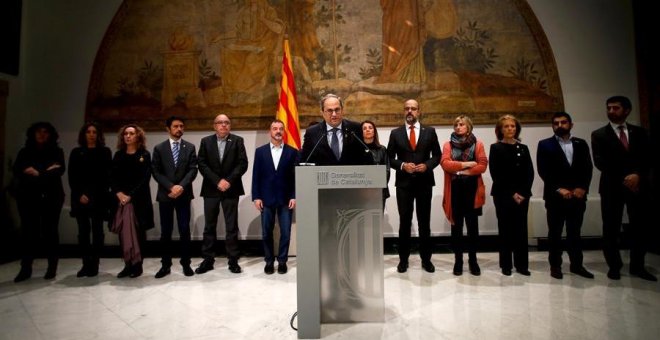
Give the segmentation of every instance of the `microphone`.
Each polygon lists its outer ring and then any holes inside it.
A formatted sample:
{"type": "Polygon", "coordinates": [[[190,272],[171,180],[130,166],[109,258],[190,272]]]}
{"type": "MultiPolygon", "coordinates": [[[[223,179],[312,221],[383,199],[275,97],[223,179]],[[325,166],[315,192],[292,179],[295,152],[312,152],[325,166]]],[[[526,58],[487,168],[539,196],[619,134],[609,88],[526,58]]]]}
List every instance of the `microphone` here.
{"type": "Polygon", "coordinates": [[[325,136],[326,138],[326,133],[322,132],[321,132],[319,137],[317,141],[309,154],[303,163],[299,163],[300,166],[312,166],[317,165],[314,163],[309,163],[309,161],[311,158],[314,152],[317,148],[325,136]]]}
{"type": "Polygon", "coordinates": [[[371,152],[370,148],[363,142],[361,138],[359,138],[353,130],[347,130],[355,139],[359,141],[359,143],[363,145],[365,148],[365,153],[370,152],[371,152]]]}

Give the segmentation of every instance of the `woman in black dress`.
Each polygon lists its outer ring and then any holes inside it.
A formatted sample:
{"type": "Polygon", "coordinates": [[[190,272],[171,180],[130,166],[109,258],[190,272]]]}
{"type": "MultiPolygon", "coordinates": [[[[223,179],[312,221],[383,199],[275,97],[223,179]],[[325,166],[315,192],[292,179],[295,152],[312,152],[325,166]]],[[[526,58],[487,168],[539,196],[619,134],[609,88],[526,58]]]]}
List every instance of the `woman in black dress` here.
{"type": "Polygon", "coordinates": [[[29,279],[32,274],[32,263],[39,249],[43,249],[48,259],[48,267],[43,279],[49,280],[55,278],[58,264],[58,254],[59,238],[58,229],[59,219],[64,200],[64,193],[61,178],[65,171],[64,151],[58,146],[59,135],[53,125],[47,122],[38,122],[31,125],[26,132],[27,139],[25,145],[19,152],[13,167],[13,172],[18,181],[18,187],[16,198],[22,227],[21,240],[22,258],[20,271],[13,281],[20,282],[29,279]]]}
{"type": "Polygon", "coordinates": [[[503,115],[496,123],[495,131],[498,142],[491,145],[489,154],[490,172],[493,181],[491,190],[496,210],[500,248],[499,255],[502,274],[510,276],[514,266],[518,273],[527,276],[531,275],[528,269],[528,209],[534,175],[533,165],[528,147],[520,142],[519,137],[521,129],[521,123],[512,115],[503,115]]]}
{"type": "Polygon", "coordinates": [[[129,276],[133,278],[140,276],[143,272],[141,251],[143,251],[146,238],[146,231],[154,227],[153,209],[149,184],[151,176],[151,157],[146,148],[146,139],[143,129],[135,124],[127,124],[120,129],[118,137],[117,150],[112,160],[111,177],[111,188],[114,195],[113,210],[113,230],[119,232],[125,267],[116,277],[121,278],[129,276]],[[121,211],[117,215],[117,210],[128,206],[129,204],[134,212],[134,218],[130,224],[123,223],[123,228],[134,228],[134,230],[117,231],[115,227],[121,223],[121,211]],[[127,242],[126,233],[135,236],[130,239],[135,242],[127,242]]]}
{"type": "Polygon", "coordinates": [[[68,179],[71,190],[71,216],[76,218],[79,232],[78,239],[82,257],[83,267],[77,272],[77,277],[92,277],[98,274],[100,254],[104,244],[103,222],[109,218],[109,205],[110,191],[109,177],[112,155],[111,151],[105,144],[105,138],[99,125],[92,122],[83,124],[78,135],[78,146],[72,150],[69,159],[68,179]],[[92,237],[90,243],[90,232],[92,237]]]}

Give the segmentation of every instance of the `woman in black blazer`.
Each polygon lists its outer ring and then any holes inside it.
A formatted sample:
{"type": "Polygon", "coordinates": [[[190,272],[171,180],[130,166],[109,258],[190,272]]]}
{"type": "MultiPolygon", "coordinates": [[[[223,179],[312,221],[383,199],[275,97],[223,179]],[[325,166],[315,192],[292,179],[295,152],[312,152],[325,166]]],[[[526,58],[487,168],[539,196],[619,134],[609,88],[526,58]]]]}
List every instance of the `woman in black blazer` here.
{"type": "Polygon", "coordinates": [[[77,272],[77,277],[92,277],[98,274],[100,254],[104,244],[104,238],[103,221],[109,219],[109,209],[110,187],[109,179],[112,156],[111,150],[105,144],[105,138],[99,125],[92,122],[87,122],[81,128],[78,135],[78,146],[72,150],[69,159],[68,179],[71,190],[71,216],[76,218],[78,226],[78,239],[82,257],[83,267],[77,272]],[[90,243],[90,232],[92,237],[90,243]]]}
{"type": "Polygon", "coordinates": [[[510,277],[514,265],[517,272],[526,276],[530,275],[528,268],[528,222],[527,222],[529,202],[534,175],[533,163],[527,146],[519,141],[521,123],[513,115],[504,115],[498,119],[495,129],[498,142],[491,145],[489,156],[489,168],[493,183],[491,191],[495,205],[498,222],[499,246],[499,257],[502,274],[510,277]]]}
{"type": "Polygon", "coordinates": [[[117,150],[112,160],[111,177],[111,188],[115,198],[113,205],[114,209],[113,214],[115,218],[113,222],[113,229],[117,221],[116,211],[119,207],[132,204],[135,215],[134,225],[137,238],[138,249],[133,249],[128,255],[131,244],[127,244],[120,233],[120,241],[124,255],[125,267],[116,277],[121,278],[128,276],[132,278],[140,276],[143,272],[141,251],[143,250],[146,239],[146,231],[154,227],[153,207],[149,185],[151,177],[151,156],[146,147],[146,139],[143,129],[134,124],[127,124],[120,129],[118,137],[117,150]]]}

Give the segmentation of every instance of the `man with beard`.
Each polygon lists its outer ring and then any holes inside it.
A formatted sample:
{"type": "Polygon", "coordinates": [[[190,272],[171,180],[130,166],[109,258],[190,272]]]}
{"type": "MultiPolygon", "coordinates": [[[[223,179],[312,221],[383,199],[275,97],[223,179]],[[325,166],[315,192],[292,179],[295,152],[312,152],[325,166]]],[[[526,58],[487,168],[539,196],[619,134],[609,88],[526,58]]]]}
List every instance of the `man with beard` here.
{"type": "Polygon", "coordinates": [[[570,261],[570,272],[583,277],[591,279],[595,276],[583,267],[583,256],[581,246],[581,231],[589,187],[592,177],[593,166],[588,145],[586,141],[580,138],[572,137],[570,132],[573,126],[571,116],[565,112],[556,112],[552,118],[552,127],[554,136],[539,141],[537,151],[537,164],[538,172],[544,183],[543,198],[545,202],[548,230],[550,274],[554,279],[562,279],[562,235],[564,224],[566,225],[567,249],[570,261]]]}
{"type": "Polygon", "coordinates": [[[267,274],[274,274],[274,262],[277,258],[278,265],[277,270],[279,274],[285,274],[287,270],[287,264],[291,230],[292,214],[295,204],[295,166],[298,162],[298,154],[297,150],[283,142],[284,122],[276,118],[270,125],[270,142],[256,149],[255,152],[252,181],[252,198],[256,208],[261,212],[262,238],[266,265],[263,270],[267,274]],[[274,252],[273,235],[276,214],[279,221],[280,235],[278,253],[274,252]]]}
{"type": "Polygon", "coordinates": [[[184,131],[184,118],[173,116],[166,120],[166,129],[169,135],[168,140],[154,146],[152,168],[153,176],[158,184],[157,200],[159,204],[159,210],[161,225],[161,250],[163,254],[161,260],[162,266],[154,278],[161,278],[170,274],[170,268],[172,264],[172,234],[174,222],[173,217],[176,210],[178,228],[180,237],[181,255],[180,263],[183,268],[184,276],[192,276],[194,273],[191,267],[190,240],[191,201],[194,197],[192,189],[192,183],[197,175],[197,159],[195,145],[182,139],[184,131]]]}
{"type": "Polygon", "coordinates": [[[410,252],[410,244],[412,217],[414,206],[417,214],[419,241],[420,239],[419,252],[423,269],[430,273],[434,272],[435,268],[431,261],[432,251],[430,236],[430,224],[432,189],[435,184],[433,169],[439,165],[441,150],[436,132],[434,128],[421,125],[419,121],[422,115],[419,104],[416,100],[410,99],[404,103],[404,109],[405,125],[394,129],[391,133],[387,149],[391,166],[396,172],[396,196],[400,219],[399,234],[399,255],[400,261],[397,267],[399,274],[407,271],[410,252]]]}

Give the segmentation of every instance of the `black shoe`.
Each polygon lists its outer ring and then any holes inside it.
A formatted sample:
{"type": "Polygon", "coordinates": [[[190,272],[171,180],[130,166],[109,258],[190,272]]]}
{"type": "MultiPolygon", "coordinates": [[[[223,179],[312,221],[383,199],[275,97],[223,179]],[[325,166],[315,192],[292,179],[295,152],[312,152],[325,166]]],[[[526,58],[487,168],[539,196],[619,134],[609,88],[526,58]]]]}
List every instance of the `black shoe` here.
{"type": "Polygon", "coordinates": [[[189,264],[185,264],[187,265],[182,265],[183,269],[183,274],[188,277],[195,275],[193,270],[189,264]]]}
{"type": "Polygon", "coordinates": [[[435,271],[435,267],[431,261],[423,261],[422,263],[422,267],[426,272],[430,273],[434,273],[435,271]]]}
{"type": "Polygon", "coordinates": [[[283,274],[287,273],[288,269],[287,264],[285,263],[278,263],[278,266],[277,270],[278,274],[283,274]]]}
{"type": "Polygon", "coordinates": [[[205,260],[203,260],[200,264],[195,270],[195,273],[198,274],[203,274],[209,271],[214,269],[213,262],[205,260]]]}
{"type": "Polygon", "coordinates": [[[480,268],[477,262],[475,261],[470,261],[469,264],[469,269],[470,273],[474,276],[480,276],[481,272],[480,268]]]}
{"type": "Polygon", "coordinates": [[[636,276],[644,280],[651,281],[658,281],[657,277],[650,273],[646,270],[646,269],[643,268],[639,269],[634,269],[636,270],[631,269],[630,272],[631,275],[636,276]]]}
{"type": "Polygon", "coordinates": [[[86,265],[82,265],[84,266],[77,272],[76,276],[79,278],[88,276],[88,269],[86,265]]]}
{"type": "Polygon", "coordinates": [[[31,278],[32,273],[32,269],[31,268],[21,267],[20,271],[14,279],[15,284],[16,283],[24,281],[30,278],[31,278]]]}
{"type": "MultiPolygon", "coordinates": [[[[272,263],[267,263],[264,268],[264,273],[270,275],[274,273],[274,264],[272,263]]],[[[278,268],[279,270],[279,265],[278,268]]]]}
{"type": "Polygon", "coordinates": [[[405,273],[407,271],[408,267],[408,262],[406,261],[400,261],[398,265],[397,266],[397,272],[401,273],[405,273]]]}
{"type": "Polygon", "coordinates": [[[507,276],[511,276],[512,274],[512,270],[510,269],[505,269],[503,267],[501,271],[503,275],[507,276]]]}
{"type": "Polygon", "coordinates": [[[46,272],[43,278],[46,280],[51,280],[55,278],[56,276],[56,269],[49,267],[46,272]]]}
{"type": "Polygon", "coordinates": [[[551,267],[550,276],[556,279],[563,279],[563,274],[561,268],[562,267],[551,267]]]}
{"type": "Polygon", "coordinates": [[[619,270],[610,269],[607,274],[607,277],[612,280],[620,280],[621,278],[619,270]]]}
{"type": "Polygon", "coordinates": [[[237,274],[242,272],[242,270],[240,266],[237,262],[232,262],[228,264],[228,268],[231,273],[237,274]]]}
{"type": "Polygon", "coordinates": [[[463,263],[455,262],[453,269],[453,275],[457,276],[461,276],[463,272],[463,263]]]}
{"type": "Polygon", "coordinates": [[[86,276],[89,277],[94,277],[98,275],[99,269],[98,263],[95,265],[93,265],[89,266],[86,272],[86,276]]]}
{"type": "Polygon", "coordinates": [[[594,278],[594,275],[583,267],[579,267],[581,268],[571,268],[570,271],[572,273],[585,278],[592,279],[594,278]]]}
{"type": "Polygon", "coordinates": [[[158,279],[162,278],[170,274],[171,272],[171,270],[169,266],[162,266],[159,270],[155,275],[155,278],[158,279]]]}
{"type": "Polygon", "coordinates": [[[531,272],[530,271],[526,269],[520,270],[516,269],[516,272],[522,275],[527,276],[531,276],[531,272]]]}
{"type": "Polygon", "coordinates": [[[133,266],[131,272],[129,276],[131,278],[136,278],[142,275],[143,273],[143,271],[142,262],[140,262],[134,265],[133,266]]]}
{"type": "Polygon", "coordinates": [[[130,276],[132,270],[132,266],[131,265],[127,263],[123,269],[117,274],[117,278],[122,278],[130,276]]]}

